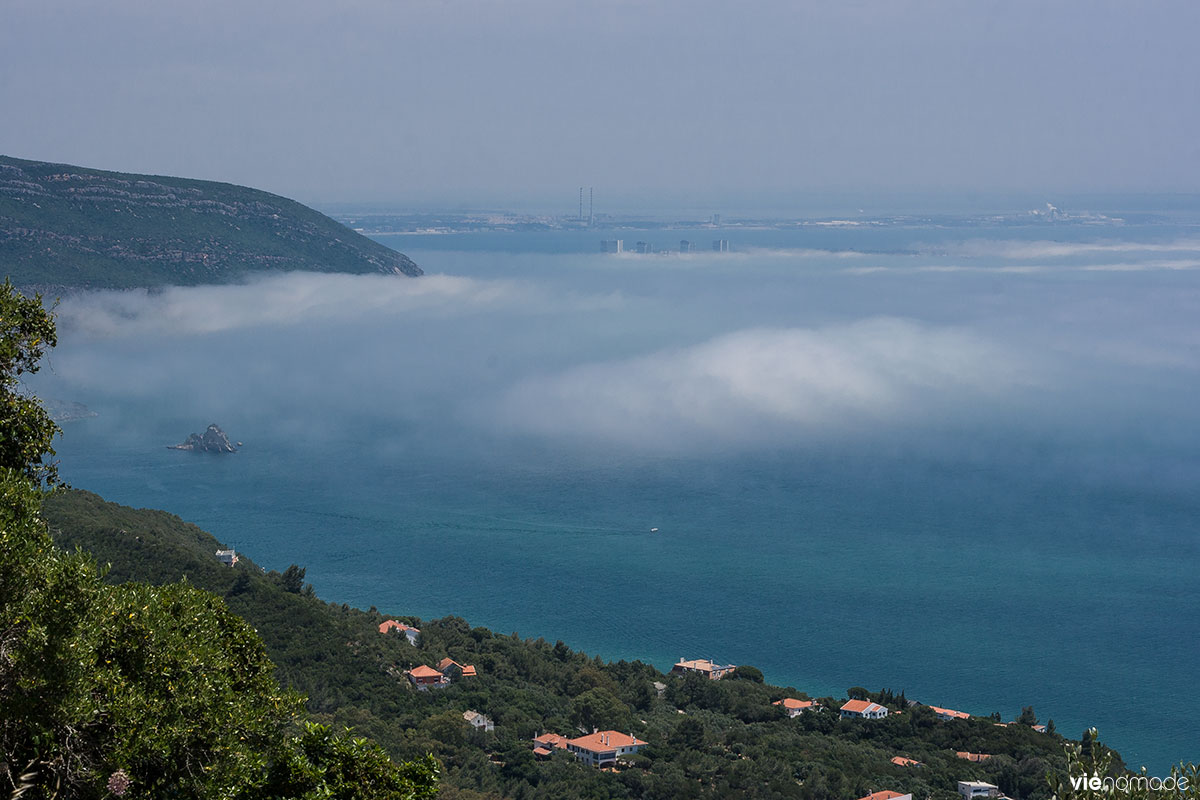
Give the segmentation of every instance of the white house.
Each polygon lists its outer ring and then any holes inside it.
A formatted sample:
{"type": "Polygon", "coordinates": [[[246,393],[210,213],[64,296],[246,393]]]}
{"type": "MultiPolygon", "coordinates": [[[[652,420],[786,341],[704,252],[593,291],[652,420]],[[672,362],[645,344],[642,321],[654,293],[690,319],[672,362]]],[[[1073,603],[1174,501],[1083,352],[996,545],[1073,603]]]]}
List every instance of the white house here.
{"type": "Polygon", "coordinates": [[[226,550],[216,550],[216,558],[223,563],[231,567],[238,562],[238,558],[234,549],[230,549],[226,550]]]}
{"type": "Polygon", "coordinates": [[[957,785],[960,795],[966,800],[976,800],[979,798],[994,798],[999,796],[1000,792],[997,786],[987,783],[979,781],[958,781],[957,785]]]}
{"type": "Polygon", "coordinates": [[[954,719],[969,719],[971,714],[951,709],[943,708],[935,706],[929,706],[939,720],[948,721],[954,719]]]}
{"type": "Polygon", "coordinates": [[[578,760],[594,766],[604,766],[614,764],[620,756],[637,752],[648,743],[638,739],[632,735],[609,730],[596,732],[592,734],[567,741],[567,749],[575,755],[578,760]]]}
{"type": "Polygon", "coordinates": [[[472,710],[468,710],[463,713],[463,717],[472,727],[486,731],[493,731],[495,726],[493,721],[483,714],[472,710]]]}
{"type": "Polygon", "coordinates": [[[793,718],[808,710],[820,711],[820,707],[814,700],[801,700],[793,698],[785,698],[772,704],[780,707],[788,714],[789,718],[793,718]]]}
{"type": "Polygon", "coordinates": [[[850,700],[841,707],[840,711],[842,718],[878,719],[886,717],[889,710],[885,707],[876,703],[863,700],[850,700]]]}

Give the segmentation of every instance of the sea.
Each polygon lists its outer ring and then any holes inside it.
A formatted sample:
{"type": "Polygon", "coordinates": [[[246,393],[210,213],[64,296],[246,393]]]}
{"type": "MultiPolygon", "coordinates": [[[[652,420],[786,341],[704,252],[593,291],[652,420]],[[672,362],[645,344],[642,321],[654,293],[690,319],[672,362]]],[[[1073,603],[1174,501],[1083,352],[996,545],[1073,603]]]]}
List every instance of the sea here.
{"type": "Polygon", "coordinates": [[[426,277],[276,276],[236,286],[68,296],[59,303],[60,343],[31,387],[62,402],[83,402],[98,416],[66,422],[57,449],[63,479],[118,503],[170,510],[272,570],[298,564],[324,600],[425,619],[453,615],[506,634],[557,641],[607,659],[640,659],[665,670],[682,657],[758,666],[769,682],[841,698],[849,687],[889,688],[917,701],[1012,720],[1027,706],[1071,738],[1092,727],[1133,766],[1157,775],[1200,756],[1200,724],[1192,707],[1200,667],[1200,208],[1124,210],[1111,205],[1085,215],[857,216],[785,224],[660,225],[651,229],[509,230],[376,236],[423,266],[426,277]],[[244,446],[233,456],[206,456],[166,449],[215,422],[244,446]],[[623,239],[626,253],[600,253],[600,240],[623,239]],[[642,240],[655,253],[629,253],[642,240]]]}

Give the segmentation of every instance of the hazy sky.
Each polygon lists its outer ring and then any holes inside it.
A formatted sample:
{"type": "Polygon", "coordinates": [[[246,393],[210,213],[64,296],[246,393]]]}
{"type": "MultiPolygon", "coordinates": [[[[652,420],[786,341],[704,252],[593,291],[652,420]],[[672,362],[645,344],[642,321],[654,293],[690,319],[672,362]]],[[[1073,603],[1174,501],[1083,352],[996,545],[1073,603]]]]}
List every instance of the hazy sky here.
{"type": "Polygon", "coordinates": [[[647,191],[717,200],[726,194],[839,190],[1032,191],[1196,191],[1200,183],[1200,47],[1200,4],[1191,1],[860,0],[856,2],[621,0],[324,0],[172,2],[157,0],[0,0],[0,154],[132,171],[186,175],[253,185],[310,202],[393,201],[421,204],[488,202],[562,196],[568,209],[578,185],[592,185],[606,198],[647,191]]]}

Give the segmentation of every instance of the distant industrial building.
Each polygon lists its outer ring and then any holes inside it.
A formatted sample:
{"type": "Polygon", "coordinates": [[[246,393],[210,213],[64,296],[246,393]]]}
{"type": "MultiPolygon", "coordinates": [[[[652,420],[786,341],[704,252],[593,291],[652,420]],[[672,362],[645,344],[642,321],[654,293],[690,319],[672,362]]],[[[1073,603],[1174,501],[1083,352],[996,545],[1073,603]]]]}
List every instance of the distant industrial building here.
{"type": "Polygon", "coordinates": [[[594,216],[593,212],[594,204],[594,188],[588,187],[588,208],[586,218],[584,214],[583,199],[584,187],[579,187],[579,207],[578,222],[585,223],[588,227],[592,226],[594,216]]]}
{"type": "Polygon", "coordinates": [[[653,246],[645,241],[640,241],[635,244],[635,249],[638,254],[649,254],[653,253],[653,246]]]}
{"type": "Polygon", "coordinates": [[[691,242],[687,240],[681,240],[679,249],[680,253],[689,253],[693,252],[693,246],[691,242]]]}
{"type": "Polygon", "coordinates": [[[618,239],[616,240],[602,240],[600,243],[602,253],[623,253],[623,240],[618,239]]]}
{"type": "Polygon", "coordinates": [[[713,252],[729,252],[729,241],[723,239],[713,240],[713,252]]]}

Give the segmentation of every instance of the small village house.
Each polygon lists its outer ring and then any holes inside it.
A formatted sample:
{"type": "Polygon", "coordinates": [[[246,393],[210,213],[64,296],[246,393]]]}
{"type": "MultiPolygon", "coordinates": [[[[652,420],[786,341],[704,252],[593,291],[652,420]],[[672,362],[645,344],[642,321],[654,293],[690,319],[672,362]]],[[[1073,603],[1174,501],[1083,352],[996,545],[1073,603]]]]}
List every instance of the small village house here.
{"type": "Polygon", "coordinates": [[[234,549],[229,549],[225,550],[216,550],[216,558],[223,563],[232,568],[238,561],[238,558],[234,549]]]}
{"type": "Polygon", "coordinates": [[[572,739],[567,741],[567,749],[574,754],[576,758],[586,764],[601,767],[614,765],[620,756],[637,752],[648,743],[638,739],[630,734],[609,730],[596,732],[592,734],[572,739]]]}
{"type": "Polygon", "coordinates": [[[955,753],[958,758],[978,763],[991,758],[991,754],[977,753],[972,753],[968,751],[959,751],[955,753]]]}
{"type": "Polygon", "coordinates": [[[450,679],[440,671],[425,665],[419,665],[406,672],[410,680],[416,688],[423,691],[433,688],[443,688],[450,684],[450,679]]]}
{"type": "Polygon", "coordinates": [[[801,700],[793,698],[785,698],[772,704],[780,707],[788,714],[789,718],[793,718],[808,710],[819,711],[821,708],[816,701],[810,700],[801,700]]]}
{"type": "Polygon", "coordinates": [[[995,785],[979,781],[958,781],[957,784],[958,791],[964,800],[977,800],[980,798],[997,798],[1000,794],[999,788],[995,785]]]}
{"type": "Polygon", "coordinates": [[[690,673],[700,674],[712,680],[717,680],[731,673],[736,669],[736,665],[718,665],[710,660],[702,659],[689,660],[681,659],[672,667],[671,674],[684,675],[690,673]]]}
{"type": "Polygon", "coordinates": [[[890,759],[893,764],[903,767],[916,767],[923,766],[925,765],[921,762],[911,758],[900,756],[895,756],[890,759]]]}
{"type": "Polygon", "coordinates": [[[474,728],[478,730],[489,731],[494,731],[495,726],[493,721],[482,713],[471,710],[463,712],[463,719],[474,728]]]}
{"type": "Polygon", "coordinates": [[[388,620],[379,625],[378,629],[381,634],[387,634],[395,631],[403,634],[411,645],[416,646],[420,631],[416,628],[394,620],[388,620]]]}
{"type": "Polygon", "coordinates": [[[534,755],[543,758],[549,757],[556,750],[568,750],[568,738],[555,733],[544,733],[533,739],[534,747],[533,751],[534,755]]]}
{"type": "Polygon", "coordinates": [[[872,793],[859,800],[912,800],[912,793],[904,794],[891,790],[884,790],[872,793]]]}
{"type": "Polygon", "coordinates": [[[448,657],[443,659],[437,664],[437,669],[450,680],[456,677],[471,678],[477,676],[476,668],[472,665],[462,665],[448,657]]]}
{"type": "Polygon", "coordinates": [[[849,700],[840,709],[841,717],[846,718],[873,719],[880,719],[888,716],[888,709],[876,703],[864,700],[849,700]]]}
{"type": "Polygon", "coordinates": [[[929,706],[939,720],[948,721],[954,719],[970,719],[970,714],[960,711],[933,706],[929,706]]]}

